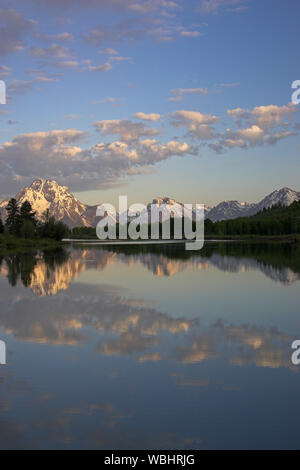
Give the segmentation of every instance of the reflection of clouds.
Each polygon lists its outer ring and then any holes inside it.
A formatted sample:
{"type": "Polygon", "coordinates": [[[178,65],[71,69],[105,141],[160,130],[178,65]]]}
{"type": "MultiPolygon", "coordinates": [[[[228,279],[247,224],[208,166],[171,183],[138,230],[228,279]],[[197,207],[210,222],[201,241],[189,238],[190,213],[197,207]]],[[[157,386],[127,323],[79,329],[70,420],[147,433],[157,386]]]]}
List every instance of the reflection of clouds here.
{"type": "Polygon", "coordinates": [[[156,352],[154,353],[146,354],[139,357],[138,360],[140,363],[149,362],[157,362],[161,360],[162,360],[162,358],[160,354],[156,352]]]}
{"type": "Polygon", "coordinates": [[[282,333],[275,329],[264,331],[254,327],[252,328],[245,326],[238,327],[230,326],[227,330],[228,338],[239,343],[239,352],[231,357],[230,361],[232,364],[241,366],[249,364],[254,364],[260,367],[276,368],[283,367],[292,368],[290,354],[286,354],[290,349],[290,345],[292,341],[292,337],[282,333]]]}
{"type": "Polygon", "coordinates": [[[176,361],[182,364],[192,364],[218,360],[226,356],[228,363],[241,366],[251,364],[261,367],[275,368],[280,367],[291,367],[290,356],[290,345],[293,338],[279,330],[247,325],[226,324],[220,321],[210,327],[200,326],[198,319],[173,318],[168,314],[159,312],[144,300],[126,299],[124,290],[115,287],[105,286],[71,285],[70,289],[53,297],[35,297],[30,291],[22,289],[22,297],[19,288],[6,290],[6,285],[2,283],[4,291],[0,292],[0,328],[7,333],[25,341],[36,343],[44,343],[74,346],[87,343],[96,334],[95,352],[104,356],[119,356],[132,355],[139,363],[158,362],[163,358],[176,361]]]}
{"type": "Polygon", "coordinates": [[[117,339],[111,340],[102,344],[97,347],[97,351],[102,354],[111,356],[116,355],[132,354],[132,353],[145,350],[149,347],[158,345],[157,340],[152,337],[144,337],[138,332],[130,333],[132,332],[128,332],[123,334],[117,339]]]}
{"type": "Polygon", "coordinates": [[[190,341],[188,345],[184,347],[177,347],[175,350],[175,357],[182,363],[197,363],[205,361],[209,359],[215,358],[220,354],[216,349],[216,341],[213,335],[207,335],[203,334],[198,336],[190,341]]]}
{"type": "MultiPolygon", "coordinates": [[[[105,402],[101,402],[99,403],[86,403],[83,405],[74,404],[74,406],[67,408],[57,409],[54,413],[49,416],[45,416],[36,420],[32,424],[32,428],[39,432],[39,440],[44,441],[48,439],[49,435],[58,443],[63,444],[71,444],[78,439],[78,433],[75,430],[75,436],[71,433],[76,429],[76,425],[87,419],[91,419],[95,416],[98,422],[105,428],[108,429],[112,420],[121,420],[121,414],[117,412],[113,404],[105,402]]],[[[82,448],[82,437],[76,447],[82,448]]]]}
{"type": "MultiPolygon", "coordinates": [[[[210,429],[214,429],[212,421],[219,422],[229,416],[228,427],[232,424],[231,406],[238,416],[234,422],[235,429],[240,430],[239,419],[247,423],[253,406],[252,400],[260,397],[262,406],[270,406],[263,388],[270,386],[270,376],[275,388],[284,374],[287,378],[288,394],[297,377],[290,361],[292,338],[282,330],[249,324],[228,323],[219,321],[211,325],[203,325],[200,320],[188,318],[183,314],[179,319],[160,311],[157,304],[143,299],[127,298],[131,291],[113,286],[72,283],[72,279],[88,269],[102,270],[112,263],[117,267],[128,262],[128,270],[138,262],[140,274],[142,266],[156,274],[172,275],[192,266],[194,270],[217,268],[236,273],[240,269],[261,269],[261,265],[254,260],[213,254],[210,258],[194,254],[188,259],[174,260],[163,254],[141,253],[137,256],[101,250],[72,251],[64,263],[46,271],[44,260],[38,259],[28,288],[24,289],[19,280],[15,288],[9,288],[6,279],[0,278],[0,329],[22,341],[8,340],[9,349],[15,348],[14,361],[6,368],[0,368],[0,448],[94,448],[113,449],[148,448],[163,449],[167,448],[198,449],[211,444],[210,429]],[[260,378],[248,387],[244,385],[246,376],[260,378]],[[62,348],[41,347],[39,343],[70,346],[62,348]],[[165,412],[173,419],[165,421],[165,412]],[[78,362],[73,363],[70,356],[77,358],[78,362]],[[17,375],[14,381],[9,374],[17,375]],[[275,368],[289,369],[284,371],[275,368]]],[[[169,279],[170,293],[178,284],[169,279]]],[[[274,279],[284,271],[275,272],[274,279]]],[[[180,291],[173,298],[174,303],[180,291]]]]}
{"type": "Polygon", "coordinates": [[[90,332],[97,332],[100,336],[113,335],[112,339],[107,340],[98,345],[97,351],[107,355],[130,354],[135,351],[141,351],[158,344],[156,337],[164,331],[173,334],[185,333],[190,329],[194,322],[189,320],[173,318],[154,309],[143,300],[127,299],[121,296],[123,290],[107,286],[95,286],[79,285],[72,285],[69,290],[54,297],[34,297],[30,291],[22,291],[23,297],[19,293],[20,288],[7,290],[5,284],[1,286],[6,295],[0,295],[0,328],[8,334],[12,334],[19,339],[31,342],[40,343],[75,345],[86,343],[90,332]]]}
{"type": "Polygon", "coordinates": [[[22,418],[18,416],[11,416],[11,413],[14,407],[14,401],[15,397],[21,397],[22,400],[25,396],[29,396],[32,392],[32,387],[30,386],[22,380],[17,380],[13,375],[9,366],[0,367],[0,449],[3,450],[24,449],[28,446],[28,442],[26,434],[26,426],[22,422],[22,418]]]}
{"type": "Polygon", "coordinates": [[[0,301],[1,308],[0,315],[0,328],[8,334],[13,334],[16,338],[27,341],[37,343],[44,343],[74,345],[79,344],[84,342],[86,335],[81,330],[81,325],[80,320],[71,316],[69,308],[65,311],[64,309],[65,303],[54,302],[50,305],[46,305],[38,299],[15,299],[8,299],[7,295],[5,300],[0,301]],[[51,307],[55,307],[53,312],[51,307]]]}
{"type": "Polygon", "coordinates": [[[290,346],[293,338],[273,328],[269,329],[249,326],[250,325],[226,325],[222,321],[218,321],[215,325],[200,334],[193,335],[185,347],[179,347],[175,348],[175,357],[182,363],[197,363],[216,358],[224,355],[228,356],[228,362],[233,365],[237,365],[241,366],[253,364],[259,367],[275,368],[284,367],[293,369],[290,356],[290,346]]]}
{"type": "Polygon", "coordinates": [[[175,381],[176,384],[181,386],[194,387],[206,387],[208,386],[210,382],[209,379],[197,379],[187,378],[182,374],[173,374],[175,381]]]}

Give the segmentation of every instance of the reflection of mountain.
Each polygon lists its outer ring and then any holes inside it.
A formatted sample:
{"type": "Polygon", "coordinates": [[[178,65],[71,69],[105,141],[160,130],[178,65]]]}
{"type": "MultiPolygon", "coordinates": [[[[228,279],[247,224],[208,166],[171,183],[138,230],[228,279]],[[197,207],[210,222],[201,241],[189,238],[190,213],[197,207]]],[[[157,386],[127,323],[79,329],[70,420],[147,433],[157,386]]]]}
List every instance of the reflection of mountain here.
{"type": "Polygon", "coordinates": [[[280,282],[284,284],[290,284],[300,279],[300,273],[296,273],[288,267],[284,268],[268,265],[254,259],[250,259],[245,257],[241,258],[236,258],[233,256],[225,256],[218,254],[214,254],[210,257],[195,255],[187,260],[173,260],[164,255],[146,254],[134,255],[129,260],[119,254],[118,259],[128,263],[132,262],[132,258],[146,267],[155,275],[161,277],[168,276],[172,276],[186,269],[191,266],[199,270],[206,270],[215,267],[225,272],[235,273],[240,272],[245,272],[251,270],[259,270],[272,280],[280,282]]]}
{"type": "Polygon", "coordinates": [[[252,270],[258,270],[268,277],[275,281],[285,284],[290,284],[300,279],[300,251],[289,245],[256,244],[252,244],[209,243],[198,253],[194,253],[176,250],[176,248],[154,249],[137,253],[132,253],[128,250],[124,254],[119,248],[118,260],[129,263],[138,262],[147,267],[154,275],[161,276],[172,276],[190,267],[200,270],[205,270],[214,267],[225,272],[232,273],[244,272],[252,270]]]}
{"type": "Polygon", "coordinates": [[[191,267],[197,270],[207,270],[213,267],[228,273],[241,273],[252,270],[258,270],[274,281],[284,284],[292,284],[300,279],[300,254],[290,246],[283,247],[276,245],[261,246],[255,245],[236,245],[208,244],[201,252],[196,254],[185,251],[181,248],[151,248],[147,247],[137,251],[131,247],[125,249],[121,247],[95,247],[91,249],[85,248],[66,251],[62,250],[41,253],[35,256],[29,254],[8,256],[0,261],[0,273],[8,279],[11,285],[16,285],[19,281],[26,287],[30,287],[36,296],[54,295],[69,288],[73,280],[86,270],[93,269],[101,271],[111,264],[123,263],[131,267],[141,265],[158,277],[173,276],[191,267]]]}
{"type": "Polygon", "coordinates": [[[90,250],[83,250],[79,253],[73,251],[69,254],[66,250],[60,250],[52,253],[52,260],[43,253],[36,255],[14,255],[5,257],[0,267],[0,272],[3,276],[7,277],[11,285],[16,285],[19,281],[26,287],[30,287],[36,296],[43,296],[56,295],[59,291],[68,289],[73,279],[79,276],[80,273],[85,271],[91,267],[101,270],[105,268],[114,257],[114,253],[107,253],[103,252],[96,262],[90,250]],[[29,259],[31,263],[30,270],[28,266],[29,259]],[[93,263],[89,264],[90,260],[93,263]]]}
{"type": "Polygon", "coordinates": [[[288,267],[284,268],[280,268],[275,266],[269,265],[264,264],[264,263],[254,259],[244,258],[238,258],[226,256],[216,254],[209,258],[209,263],[214,266],[223,271],[232,273],[243,272],[250,270],[259,270],[268,277],[275,281],[285,284],[290,284],[300,279],[300,273],[296,273],[288,267]]]}
{"type": "MultiPolygon", "coordinates": [[[[43,259],[40,259],[33,271],[30,286],[35,294],[39,296],[50,295],[56,295],[59,291],[68,289],[73,279],[77,277],[88,268],[94,266],[94,259],[90,259],[93,254],[88,250],[83,250],[80,254],[72,252],[64,263],[51,269],[43,259]],[[93,263],[89,264],[90,260],[93,263]]],[[[103,254],[96,264],[97,269],[101,270],[114,258],[113,254],[107,253],[108,254],[103,253],[103,254]]]]}

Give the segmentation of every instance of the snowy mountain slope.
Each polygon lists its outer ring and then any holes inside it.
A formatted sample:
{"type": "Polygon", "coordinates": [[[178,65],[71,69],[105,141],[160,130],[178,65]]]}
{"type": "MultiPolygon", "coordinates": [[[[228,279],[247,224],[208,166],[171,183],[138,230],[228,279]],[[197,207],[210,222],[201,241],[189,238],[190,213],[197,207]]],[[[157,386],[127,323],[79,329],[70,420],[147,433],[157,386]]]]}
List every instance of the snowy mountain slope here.
{"type": "Polygon", "coordinates": [[[269,208],[273,206],[274,205],[280,204],[283,206],[288,206],[294,202],[300,200],[300,192],[297,192],[290,189],[291,188],[284,187],[283,189],[277,190],[273,192],[269,195],[264,198],[261,202],[256,205],[257,212],[265,208],[269,208]]]}
{"type": "MultiPolygon", "coordinates": [[[[55,217],[56,220],[61,220],[69,226],[72,227],[82,225],[87,226],[94,225],[95,219],[96,209],[85,205],[78,201],[66,186],[61,186],[53,180],[37,179],[27,188],[22,189],[15,197],[15,198],[20,206],[26,200],[30,202],[34,211],[36,212],[37,219],[41,220],[43,214],[48,208],[50,212],[50,215],[55,217]]],[[[3,219],[6,217],[6,213],[5,209],[9,199],[5,199],[0,205],[1,214],[3,219]]]]}
{"type": "Polygon", "coordinates": [[[256,214],[265,208],[269,208],[280,203],[283,206],[288,206],[294,202],[300,200],[300,192],[293,191],[289,188],[285,187],[281,189],[274,191],[259,202],[250,204],[245,202],[241,203],[237,201],[224,201],[219,204],[206,213],[206,218],[208,218],[214,222],[222,220],[226,220],[241,217],[248,217],[256,214]]]}
{"type": "Polygon", "coordinates": [[[214,222],[221,220],[226,220],[235,218],[243,216],[249,216],[255,214],[255,204],[241,203],[237,201],[223,201],[214,207],[206,214],[206,218],[208,218],[214,222]]]}
{"type": "MultiPolygon", "coordinates": [[[[99,219],[96,215],[97,206],[91,206],[81,203],[70,191],[68,187],[59,185],[56,181],[37,178],[28,188],[21,189],[15,197],[20,206],[26,200],[30,202],[39,220],[48,208],[51,215],[67,224],[71,228],[77,226],[85,226],[90,227],[95,226],[99,219]]],[[[243,216],[247,217],[255,214],[265,208],[268,208],[276,204],[287,206],[296,200],[300,200],[300,192],[293,191],[292,189],[285,187],[273,192],[257,203],[252,203],[233,201],[224,201],[213,207],[205,206],[205,218],[209,218],[213,221],[226,220],[243,216]]],[[[157,209],[164,203],[167,211],[165,218],[169,213],[171,217],[181,216],[183,204],[167,197],[157,197],[148,205],[146,210],[149,216],[152,203],[157,209]],[[174,207],[175,203],[179,206],[174,207]]],[[[9,200],[8,198],[0,203],[0,215],[3,221],[6,217],[6,213],[5,209],[9,200]]],[[[116,218],[113,214],[107,214],[113,223],[123,215],[116,214],[116,218]]],[[[191,218],[195,219],[195,211],[187,211],[187,216],[191,218]]],[[[128,221],[134,220],[134,215],[127,211],[128,221]]]]}

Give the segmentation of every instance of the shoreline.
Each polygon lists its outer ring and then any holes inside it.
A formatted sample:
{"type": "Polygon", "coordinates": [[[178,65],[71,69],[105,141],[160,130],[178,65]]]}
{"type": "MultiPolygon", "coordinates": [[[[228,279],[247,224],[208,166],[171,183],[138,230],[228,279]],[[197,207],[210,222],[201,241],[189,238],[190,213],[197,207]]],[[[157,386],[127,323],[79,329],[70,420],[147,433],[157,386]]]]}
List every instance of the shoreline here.
{"type": "MultiPolygon", "coordinates": [[[[227,236],[207,235],[204,240],[204,242],[268,242],[294,243],[296,244],[300,242],[300,238],[299,234],[292,234],[290,235],[275,235],[271,236],[263,235],[257,235],[227,236]]],[[[66,238],[61,241],[64,243],[76,243],[104,245],[155,245],[178,244],[192,243],[196,240],[188,240],[184,239],[180,240],[150,240],[152,239],[144,240],[121,240],[117,239],[113,240],[101,240],[97,238],[66,238]]]]}
{"type": "Polygon", "coordinates": [[[51,239],[24,239],[12,236],[2,235],[0,237],[0,256],[13,253],[29,253],[35,252],[39,250],[54,250],[65,245],[62,241],[58,241],[51,239]]]}

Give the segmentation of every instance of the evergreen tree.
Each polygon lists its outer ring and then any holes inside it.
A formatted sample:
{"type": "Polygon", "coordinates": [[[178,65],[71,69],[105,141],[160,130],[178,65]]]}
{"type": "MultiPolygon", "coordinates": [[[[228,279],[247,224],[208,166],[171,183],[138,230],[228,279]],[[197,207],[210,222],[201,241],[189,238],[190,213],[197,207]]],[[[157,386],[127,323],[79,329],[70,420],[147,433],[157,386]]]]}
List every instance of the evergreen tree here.
{"type": "Polygon", "coordinates": [[[30,222],[35,225],[36,225],[35,213],[32,209],[32,207],[30,203],[26,200],[22,205],[20,209],[20,220],[22,225],[25,221],[26,221],[30,222]]]}
{"type": "Polygon", "coordinates": [[[25,220],[22,225],[20,229],[20,234],[22,238],[29,239],[33,239],[35,236],[35,226],[33,222],[29,220],[25,220]]]}
{"type": "Polygon", "coordinates": [[[4,227],[1,216],[0,218],[0,234],[4,232],[4,227]]]}
{"type": "Polygon", "coordinates": [[[48,224],[50,220],[50,212],[49,208],[47,209],[45,209],[47,210],[43,212],[42,216],[42,220],[44,224],[48,224]]]}
{"type": "Polygon", "coordinates": [[[69,235],[69,229],[64,223],[60,221],[56,222],[55,218],[52,215],[51,217],[48,208],[42,215],[42,223],[39,224],[37,228],[38,234],[41,238],[50,238],[59,241],[69,235]]]}
{"type": "Polygon", "coordinates": [[[6,208],[7,214],[6,222],[5,223],[8,230],[11,234],[18,235],[18,234],[20,227],[20,215],[19,210],[16,199],[12,198],[9,202],[6,208]]]}

